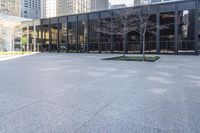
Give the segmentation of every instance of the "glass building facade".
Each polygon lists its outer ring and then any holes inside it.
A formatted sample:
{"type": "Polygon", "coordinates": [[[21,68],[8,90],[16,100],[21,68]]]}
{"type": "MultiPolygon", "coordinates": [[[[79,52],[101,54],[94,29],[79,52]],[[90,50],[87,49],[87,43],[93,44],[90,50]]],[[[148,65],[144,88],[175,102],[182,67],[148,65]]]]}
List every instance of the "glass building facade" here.
{"type": "MultiPolygon", "coordinates": [[[[112,25],[114,21],[118,16],[115,12],[121,9],[115,9],[109,10],[73,15],[51,18],[41,19],[40,24],[35,26],[36,32],[36,44],[37,44],[35,49],[44,52],[51,52],[86,53],[124,53],[123,44],[123,39],[121,35],[102,33],[99,29],[103,28],[105,23],[111,25],[108,30],[112,32],[112,25]]],[[[198,55],[200,50],[200,2],[197,0],[186,0],[184,1],[179,1],[167,3],[163,3],[150,5],[150,15],[148,21],[153,28],[152,28],[151,32],[147,31],[145,38],[145,52],[152,54],[194,54],[198,55]]],[[[143,49],[142,44],[142,35],[137,32],[133,30],[127,34],[125,39],[126,47],[126,53],[142,53],[143,49]]],[[[29,41],[31,44],[31,34],[34,26],[29,26],[29,41]]],[[[30,44],[29,48],[30,50],[34,49],[30,44]]],[[[136,7],[130,7],[124,9],[131,9],[136,7]]],[[[26,31],[28,27],[24,27],[24,31],[26,31]]],[[[147,8],[142,6],[141,6],[140,9],[147,8]]]]}
{"type": "MultiPolygon", "coordinates": [[[[2,14],[0,14],[0,51],[18,51],[22,49],[23,38],[22,35],[22,29],[24,29],[21,23],[25,21],[29,21],[30,19],[21,18],[19,17],[2,14]]],[[[31,30],[30,31],[31,33],[31,30]]]]}

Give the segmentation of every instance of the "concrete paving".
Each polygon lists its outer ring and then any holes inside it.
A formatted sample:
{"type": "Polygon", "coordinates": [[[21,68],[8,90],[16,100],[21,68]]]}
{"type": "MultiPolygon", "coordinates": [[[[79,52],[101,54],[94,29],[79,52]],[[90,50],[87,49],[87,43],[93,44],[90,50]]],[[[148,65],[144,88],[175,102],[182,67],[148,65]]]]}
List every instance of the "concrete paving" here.
{"type": "Polygon", "coordinates": [[[0,133],[75,133],[168,133],[200,133],[200,56],[185,56],[161,55],[162,59],[155,63],[143,62],[107,61],[101,59],[118,55],[102,54],[45,54],[38,54],[0,62],[0,133]]]}
{"type": "Polygon", "coordinates": [[[12,53],[5,55],[0,55],[0,62],[3,61],[10,60],[22,57],[31,55],[38,54],[38,52],[31,52],[33,53],[25,54],[12,54],[12,53]]]}

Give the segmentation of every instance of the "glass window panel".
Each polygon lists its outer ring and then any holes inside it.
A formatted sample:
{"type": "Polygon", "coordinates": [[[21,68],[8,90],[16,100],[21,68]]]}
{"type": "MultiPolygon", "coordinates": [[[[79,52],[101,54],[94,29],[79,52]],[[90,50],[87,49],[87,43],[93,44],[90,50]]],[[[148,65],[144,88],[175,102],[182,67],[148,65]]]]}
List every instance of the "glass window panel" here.
{"type": "Polygon", "coordinates": [[[55,24],[51,24],[50,27],[50,48],[51,52],[57,52],[58,48],[57,48],[58,34],[57,24],[53,23],[55,24]]]}
{"type": "Polygon", "coordinates": [[[43,41],[42,45],[43,43],[42,48],[44,52],[46,51],[49,51],[49,25],[43,25],[43,41]]]}
{"type": "Polygon", "coordinates": [[[184,11],[179,11],[178,14],[178,20],[179,18],[178,23],[179,30],[178,37],[178,43],[179,53],[184,52],[195,52],[195,42],[194,40],[195,36],[194,38],[195,32],[195,10],[182,10],[184,11]]]}
{"type": "Polygon", "coordinates": [[[160,16],[160,53],[175,53],[175,49],[174,36],[175,29],[174,24],[175,18],[174,20],[175,15],[174,12],[169,12],[167,13],[161,13],[160,16]]]}
{"type": "Polygon", "coordinates": [[[0,17],[0,51],[6,51],[21,50],[21,36],[26,38],[26,32],[27,22],[23,22],[21,23],[22,18],[11,17],[13,16],[8,16],[4,14],[1,14],[0,17]],[[23,26],[24,28],[22,28],[23,26]],[[21,30],[23,29],[23,31],[21,30]]]}
{"type": "Polygon", "coordinates": [[[145,45],[145,52],[152,53],[156,53],[156,16],[157,15],[154,14],[150,15],[147,25],[147,29],[145,37],[146,44],[145,45]]]}
{"type": "Polygon", "coordinates": [[[97,29],[99,28],[99,24],[97,19],[91,19],[93,20],[89,20],[89,38],[88,42],[89,48],[89,52],[99,52],[98,43],[98,30],[97,29]]]}
{"type": "Polygon", "coordinates": [[[88,52],[87,51],[87,29],[88,25],[87,27],[87,21],[85,20],[81,20],[83,21],[79,21],[78,24],[78,49],[80,53],[88,52]]]}
{"type": "Polygon", "coordinates": [[[76,45],[77,47],[76,40],[76,28],[77,30],[76,26],[77,26],[76,22],[68,22],[68,44],[69,42],[68,47],[68,52],[73,52],[71,53],[76,52],[77,52],[77,50],[76,45]]]}
{"type": "Polygon", "coordinates": [[[58,26],[59,24],[59,48],[60,52],[67,52],[67,19],[63,20],[65,21],[59,22],[58,26]]]}
{"type": "Polygon", "coordinates": [[[30,27],[29,28],[29,48],[28,46],[29,50],[29,51],[33,51],[33,47],[34,43],[33,45],[34,41],[34,33],[33,26],[32,26],[30,27]]]}
{"type": "Polygon", "coordinates": [[[41,26],[36,26],[36,51],[41,51],[41,26]]]}
{"type": "Polygon", "coordinates": [[[110,16],[109,12],[106,16],[106,12],[105,14],[104,12],[104,18],[101,18],[100,21],[101,22],[100,25],[101,28],[99,28],[103,31],[100,33],[100,46],[101,52],[111,52],[111,42],[112,44],[111,36],[112,32],[111,34],[111,18],[105,17],[108,16],[110,16]]]}
{"type": "MultiPolygon", "coordinates": [[[[123,43],[123,37],[120,35],[115,35],[114,33],[113,38],[113,52],[116,53],[123,53],[124,51],[124,49],[123,46],[124,48],[123,43]]],[[[114,11],[113,16],[113,21],[114,23],[118,21],[116,20],[121,20],[117,17],[119,17],[119,14],[114,11]]]]}

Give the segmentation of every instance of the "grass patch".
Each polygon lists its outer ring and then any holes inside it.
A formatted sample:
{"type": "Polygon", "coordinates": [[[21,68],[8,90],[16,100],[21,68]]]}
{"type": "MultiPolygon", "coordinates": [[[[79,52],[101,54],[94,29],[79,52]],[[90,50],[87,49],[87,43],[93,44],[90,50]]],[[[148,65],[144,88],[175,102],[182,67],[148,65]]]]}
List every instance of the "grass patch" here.
{"type": "MultiPolygon", "coordinates": [[[[120,57],[115,57],[103,59],[104,60],[110,60],[125,61],[143,61],[143,56],[124,56],[126,57],[122,56],[118,56],[120,57]]],[[[145,57],[144,61],[149,62],[154,62],[160,59],[160,57],[158,56],[145,56],[145,57]]]]}
{"type": "Polygon", "coordinates": [[[17,51],[19,52],[13,51],[9,51],[7,52],[0,52],[0,55],[18,55],[27,54],[31,54],[33,52],[27,52],[17,51]]]}

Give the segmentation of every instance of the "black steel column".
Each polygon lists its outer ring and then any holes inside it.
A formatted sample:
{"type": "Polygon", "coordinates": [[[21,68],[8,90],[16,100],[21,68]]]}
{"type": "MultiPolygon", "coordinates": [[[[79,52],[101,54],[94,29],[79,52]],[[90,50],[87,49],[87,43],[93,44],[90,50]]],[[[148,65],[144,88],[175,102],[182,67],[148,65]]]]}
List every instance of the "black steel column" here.
{"type": "Polygon", "coordinates": [[[68,20],[68,16],[66,19],[67,32],[66,45],[66,51],[68,54],[68,49],[69,51],[68,47],[69,49],[69,39],[68,34],[69,32],[68,27],[69,29],[68,20]]]}
{"type": "Polygon", "coordinates": [[[39,33],[40,29],[39,31],[40,27],[39,29],[36,27],[37,35],[36,44],[37,42],[37,50],[35,50],[39,52],[40,51],[39,44],[39,40],[40,42],[39,37],[39,33]]]}
{"type": "MultiPolygon", "coordinates": [[[[98,33],[97,37],[98,35],[98,47],[99,53],[101,53],[101,49],[100,36],[100,31],[98,31],[97,35],[98,33]]],[[[98,23],[97,21],[98,25],[98,29],[100,30],[100,13],[98,13],[98,21],[97,19],[98,23]]]]}
{"type": "Polygon", "coordinates": [[[43,45],[44,42],[43,37],[43,23],[41,19],[41,52],[43,52],[44,43],[43,45]]]}
{"type": "Polygon", "coordinates": [[[43,46],[44,50],[47,50],[47,46],[46,41],[47,43],[46,38],[47,40],[46,34],[48,31],[49,30],[45,28],[44,33],[44,48],[43,46]]]}
{"type": "Polygon", "coordinates": [[[89,52],[89,28],[90,30],[89,26],[90,28],[89,21],[89,14],[87,14],[87,21],[86,19],[87,23],[87,32],[86,45],[86,50],[88,54],[89,52]]]}
{"type": "MultiPolygon", "coordinates": [[[[156,16],[156,48],[157,54],[160,54],[160,11],[157,11],[156,16]]],[[[159,10],[159,9],[158,8],[158,10],[159,10]]]]}
{"type": "MultiPolygon", "coordinates": [[[[142,28],[140,24],[140,35],[139,33],[140,37],[140,44],[139,42],[140,46],[140,54],[143,54],[143,41],[142,28]]],[[[142,13],[142,8],[140,6],[140,16],[142,13]]],[[[140,21],[141,21],[141,20],[140,19],[140,21]]],[[[141,22],[140,23],[141,25],[141,22]]]]}
{"type": "Polygon", "coordinates": [[[113,12],[111,12],[111,53],[113,53],[113,44],[114,46],[113,42],[113,38],[114,40],[113,35],[113,12]]]}
{"type": "Polygon", "coordinates": [[[199,53],[199,42],[198,44],[199,40],[199,36],[198,38],[199,30],[199,26],[198,22],[199,18],[198,19],[199,15],[198,17],[199,9],[199,0],[196,0],[196,5],[195,9],[196,7],[195,12],[195,54],[198,55],[199,53]]]}
{"type": "Polygon", "coordinates": [[[60,28],[59,23],[59,19],[57,19],[57,51],[59,54],[60,50],[60,41],[59,34],[60,36],[59,31],[60,31],[59,28],[60,28]]]}
{"type": "Polygon", "coordinates": [[[78,27],[78,15],[76,15],[76,51],[78,54],[79,46],[79,40],[78,35],[79,34],[78,30],[79,32],[78,27]]]}
{"type": "Polygon", "coordinates": [[[49,52],[51,52],[52,48],[52,40],[51,27],[51,23],[49,18],[49,24],[48,28],[49,36],[49,42],[48,49],[49,47],[49,52]]]}
{"type": "Polygon", "coordinates": [[[178,2],[176,2],[175,12],[175,16],[174,19],[175,23],[174,26],[175,24],[174,29],[175,27],[174,32],[175,30],[174,35],[174,40],[175,50],[175,54],[179,55],[178,54],[178,48],[179,50],[178,41],[178,26],[179,28],[178,21],[179,21],[178,18],[179,20],[178,13],[178,2]]]}

